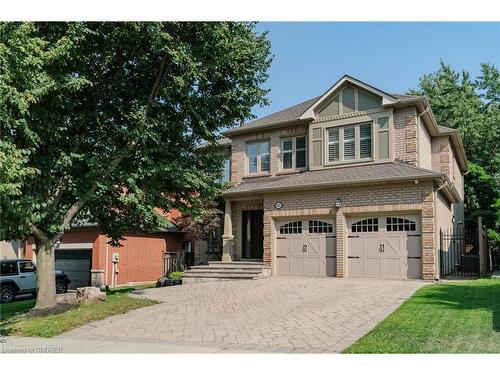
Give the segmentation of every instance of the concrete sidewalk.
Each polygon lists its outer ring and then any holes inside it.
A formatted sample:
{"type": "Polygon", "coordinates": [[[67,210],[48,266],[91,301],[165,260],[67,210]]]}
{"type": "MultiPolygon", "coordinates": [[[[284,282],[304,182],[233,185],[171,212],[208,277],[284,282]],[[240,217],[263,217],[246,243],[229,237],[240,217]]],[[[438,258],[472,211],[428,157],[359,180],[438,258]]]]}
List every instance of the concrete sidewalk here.
{"type": "Polygon", "coordinates": [[[256,353],[255,351],[237,350],[225,350],[220,348],[204,346],[193,346],[165,343],[160,340],[151,340],[143,339],[139,341],[136,339],[128,339],[113,337],[106,338],[80,337],[64,338],[66,337],[44,338],[34,337],[0,336],[0,354],[31,353],[53,354],[68,353],[178,353],[256,353]]]}

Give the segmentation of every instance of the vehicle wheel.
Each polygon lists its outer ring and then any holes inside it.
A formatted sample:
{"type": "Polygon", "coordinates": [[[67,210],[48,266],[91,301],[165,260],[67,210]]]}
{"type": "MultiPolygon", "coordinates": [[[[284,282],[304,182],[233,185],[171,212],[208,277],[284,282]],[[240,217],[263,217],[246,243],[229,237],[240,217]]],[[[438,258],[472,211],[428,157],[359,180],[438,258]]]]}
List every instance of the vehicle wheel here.
{"type": "Polygon", "coordinates": [[[58,280],[56,283],[56,293],[58,294],[62,294],[67,292],[68,288],[66,282],[62,281],[63,280],[58,280]]]}
{"type": "Polygon", "coordinates": [[[7,286],[2,286],[0,292],[0,302],[2,303],[6,303],[11,302],[15,299],[16,293],[16,291],[14,287],[6,285],[7,286]]]}

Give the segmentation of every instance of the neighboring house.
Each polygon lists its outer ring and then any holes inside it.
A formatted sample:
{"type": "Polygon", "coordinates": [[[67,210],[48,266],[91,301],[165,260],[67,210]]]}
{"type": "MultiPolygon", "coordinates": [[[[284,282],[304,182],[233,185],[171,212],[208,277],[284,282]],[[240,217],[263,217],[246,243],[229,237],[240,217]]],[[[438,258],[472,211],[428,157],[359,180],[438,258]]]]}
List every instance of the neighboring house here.
{"type": "Polygon", "coordinates": [[[464,222],[463,203],[464,196],[463,177],[467,163],[461,140],[456,130],[438,126],[426,97],[387,93],[349,76],[344,76],[323,95],[225,132],[225,136],[231,140],[231,182],[235,185],[224,193],[225,207],[222,261],[259,260],[270,266],[274,275],[317,275],[343,277],[412,278],[431,280],[439,277],[439,229],[455,229],[464,222]]]}
{"type": "MultiPolygon", "coordinates": [[[[179,230],[173,225],[167,228],[163,228],[154,233],[126,233],[120,247],[114,247],[108,244],[109,240],[107,236],[101,233],[96,225],[91,223],[79,223],[63,234],[61,243],[57,247],[55,254],[56,260],[56,268],[67,273],[71,280],[70,288],[91,285],[106,285],[113,286],[154,282],[163,275],[165,253],[174,253],[181,252],[190,247],[191,240],[190,235],[179,230]]],[[[19,258],[33,259],[36,263],[36,256],[33,251],[35,242],[31,239],[22,243],[19,258]]],[[[168,214],[169,218],[174,219],[181,214],[174,210],[168,214]]]]}
{"type": "Polygon", "coordinates": [[[20,250],[21,246],[21,242],[19,241],[14,240],[12,241],[0,241],[0,259],[15,259],[19,257],[20,250]]]}

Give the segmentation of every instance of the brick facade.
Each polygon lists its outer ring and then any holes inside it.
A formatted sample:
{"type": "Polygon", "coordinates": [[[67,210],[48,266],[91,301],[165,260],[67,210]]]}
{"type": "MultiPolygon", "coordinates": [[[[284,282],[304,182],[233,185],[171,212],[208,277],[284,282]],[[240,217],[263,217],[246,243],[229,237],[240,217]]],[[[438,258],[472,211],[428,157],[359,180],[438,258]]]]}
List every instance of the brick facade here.
{"type": "Polygon", "coordinates": [[[302,125],[298,125],[294,126],[289,126],[285,128],[273,130],[256,132],[246,135],[235,137],[231,145],[232,150],[231,163],[231,182],[238,183],[242,181],[246,173],[246,151],[247,143],[250,142],[262,140],[269,140],[270,144],[270,170],[269,175],[275,176],[280,173],[279,161],[280,141],[282,137],[306,134],[306,128],[302,125]]]}
{"type": "MultiPolygon", "coordinates": [[[[435,261],[434,194],[434,187],[433,182],[422,182],[418,184],[411,182],[394,185],[385,185],[361,186],[354,188],[336,188],[312,191],[297,191],[269,194],[265,195],[263,200],[264,214],[264,252],[263,261],[271,266],[273,257],[273,219],[308,216],[327,216],[335,220],[337,240],[337,277],[344,277],[348,275],[347,264],[347,237],[346,218],[352,214],[402,212],[420,213],[422,220],[422,253],[423,275],[424,279],[431,280],[436,277],[435,261]],[[342,201],[342,208],[338,210],[334,209],[335,203],[338,198],[342,201]],[[278,210],[273,207],[277,201],[283,203],[283,208],[278,210]]],[[[235,244],[241,242],[237,232],[235,232],[235,244]]]]}
{"type": "MultiPolygon", "coordinates": [[[[436,206],[436,189],[435,182],[431,180],[422,180],[389,184],[366,185],[312,190],[303,190],[263,193],[257,197],[249,195],[248,201],[237,200],[232,202],[231,216],[234,239],[234,260],[241,259],[241,224],[242,211],[248,209],[263,209],[264,234],[263,245],[263,261],[267,264],[273,266],[276,231],[275,224],[277,220],[284,218],[322,216],[334,220],[336,228],[337,277],[345,277],[349,275],[347,267],[347,231],[346,220],[352,215],[360,215],[374,213],[385,213],[418,214],[421,221],[422,275],[425,280],[433,280],[438,277],[437,240],[436,234],[438,229],[436,206]],[[334,209],[337,198],[341,200],[343,206],[339,209],[334,209]],[[274,206],[277,201],[283,203],[283,208],[278,210],[274,206]]],[[[419,111],[414,104],[401,108],[384,108],[392,118],[390,133],[390,160],[444,173],[448,175],[463,199],[463,179],[450,143],[449,136],[431,136],[427,130],[419,127],[425,126],[419,115],[419,111]]],[[[280,161],[279,154],[281,137],[306,134],[310,125],[288,124],[280,128],[232,136],[232,182],[237,185],[246,179],[246,146],[249,141],[270,140],[270,172],[264,175],[275,176],[280,175],[280,161]]],[[[341,126],[367,121],[360,113],[353,113],[346,116],[335,116],[336,125],[341,126]]],[[[463,210],[463,204],[459,203],[452,206],[457,218],[463,210]]],[[[308,138],[309,155],[311,155],[312,136],[308,138]]],[[[330,167],[324,164],[313,169],[320,169],[330,167]]],[[[374,161],[379,162],[375,156],[374,161]]]]}
{"type": "Polygon", "coordinates": [[[403,162],[416,166],[418,164],[417,145],[417,111],[416,107],[405,107],[394,111],[394,159],[403,162]]]}
{"type": "MultiPolygon", "coordinates": [[[[63,235],[62,244],[91,244],[92,250],[91,281],[92,285],[112,285],[112,275],[113,271],[112,258],[112,253],[118,253],[119,257],[115,285],[122,285],[137,283],[153,282],[163,276],[163,255],[166,251],[171,252],[181,252],[182,241],[192,240],[188,235],[180,233],[150,234],[145,235],[137,234],[127,234],[121,243],[122,247],[114,247],[108,244],[108,238],[97,230],[93,228],[79,230],[70,230],[63,235]]],[[[33,240],[29,240],[26,253],[26,259],[37,259],[33,255],[33,240]]]]}

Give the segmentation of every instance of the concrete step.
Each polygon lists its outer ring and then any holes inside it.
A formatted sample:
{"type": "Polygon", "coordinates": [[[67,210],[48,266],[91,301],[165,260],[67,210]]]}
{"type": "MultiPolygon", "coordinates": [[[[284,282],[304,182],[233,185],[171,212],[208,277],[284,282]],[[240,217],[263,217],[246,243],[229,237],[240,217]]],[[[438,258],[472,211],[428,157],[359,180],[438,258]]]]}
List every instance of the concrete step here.
{"type": "Polygon", "coordinates": [[[231,262],[215,261],[210,261],[209,264],[220,265],[220,264],[229,265],[239,264],[240,265],[261,265],[261,266],[265,265],[264,262],[260,261],[235,261],[231,262]]]}
{"type": "Polygon", "coordinates": [[[210,267],[204,268],[197,268],[191,267],[191,269],[189,270],[185,270],[184,273],[186,275],[201,273],[212,273],[225,274],[229,273],[248,274],[259,274],[263,271],[262,270],[261,268],[255,269],[250,269],[228,268],[214,268],[210,267]]]}
{"type": "Polygon", "coordinates": [[[203,273],[199,272],[201,273],[185,273],[185,274],[184,278],[203,278],[226,279],[252,279],[258,276],[260,274],[250,273],[227,273],[229,272],[221,273],[213,273],[207,272],[203,273]]]}
{"type": "Polygon", "coordinates": [[[260,266],[250,265],[215,265],[211,264],[209,265],[205,265],[193,266],[190,268],[191,270],[206,269],[231,270],[254,270],[261,271],[264,266],[258,265],[260,266]]]}

